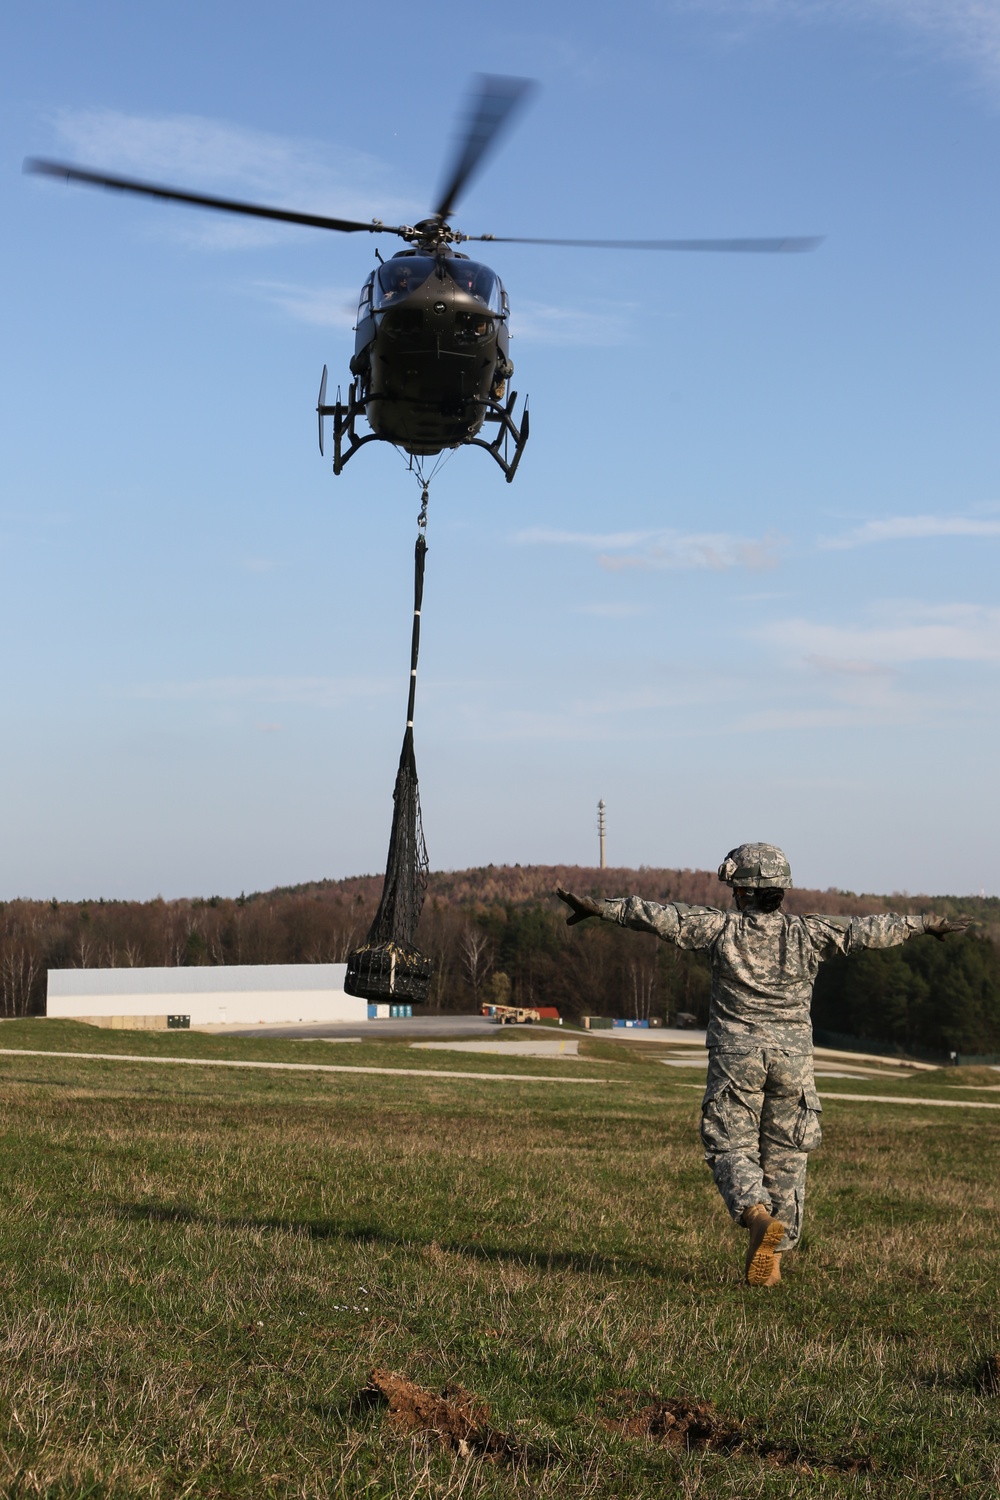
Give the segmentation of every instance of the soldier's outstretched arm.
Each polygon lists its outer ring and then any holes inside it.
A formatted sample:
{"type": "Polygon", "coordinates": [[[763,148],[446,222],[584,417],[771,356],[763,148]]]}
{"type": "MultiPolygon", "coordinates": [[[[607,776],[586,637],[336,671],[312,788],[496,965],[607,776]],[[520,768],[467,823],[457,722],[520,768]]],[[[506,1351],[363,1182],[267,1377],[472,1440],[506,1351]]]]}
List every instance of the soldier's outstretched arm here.
{"type": "Polygon", "coordinates": [[[949,932],[964,932],[971,924],[971,919],[915,916],[892,913],[881,913],[865,917],[844,918],[810,915],[806,920],[824,958],[837,953],[847,954],[867,948],[886,949],[903,944],[911,937],[925,932],[942,939],[949,932]]]}
{"type": "Polygon", "coordinates": [[[560,888],[556,892],[557,896],[572,908],[566,925],[573,925],[593,916],[639,931],[648,932],[686,948],[709,948],[725,924],[725,913],[714,908],[686,906],[680,903],[660,904],[643,900],[635,896],[605,900],[577,896],[560,888]]]}

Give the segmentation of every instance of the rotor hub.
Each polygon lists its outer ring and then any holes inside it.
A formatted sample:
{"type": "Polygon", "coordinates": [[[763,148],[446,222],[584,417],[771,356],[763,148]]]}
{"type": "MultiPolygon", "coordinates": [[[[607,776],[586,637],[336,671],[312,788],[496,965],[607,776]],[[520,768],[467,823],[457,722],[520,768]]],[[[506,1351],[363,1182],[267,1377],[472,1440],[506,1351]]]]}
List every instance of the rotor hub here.
{"type": "Polygon", "coordinates": [[[442,219],[433,217],[422,220],[413,226],[403,226],[398,230],[399,236],[409,243],[418,245],[420,249],[428,253],[433,253],[444,246],[461,243],[471,237],[453,228],[442,219]]]}

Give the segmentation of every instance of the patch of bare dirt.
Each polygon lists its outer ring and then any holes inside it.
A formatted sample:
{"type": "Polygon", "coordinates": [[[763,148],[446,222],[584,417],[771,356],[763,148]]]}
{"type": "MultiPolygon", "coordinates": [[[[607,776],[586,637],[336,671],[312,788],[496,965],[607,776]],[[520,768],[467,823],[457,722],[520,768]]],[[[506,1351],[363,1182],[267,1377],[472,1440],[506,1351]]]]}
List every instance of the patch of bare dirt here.
{"type": "Polygon", "coordinates": [[[741,1424],[720,1414],[710,1402],[699,1402],[684,1397],[664,1398],[653,1393],[643,1396],[630,1392],[619,1392],[609,1400],[620,1406],[619,1414],[602,1418],[604,1428],[623,1436],[643,1438],[678,1451],[691,1452],[713,1451],[759,1458],[769,1466],[790,1468],[802,1473],[867,1473],[873,1467],[869,1458],[855,1455],[818,1456],[801,1449],[788,1448],[756,1437],[741,1424]]]}
{"type": "Polygon", "coordinates": [[[989,1395],[1000,1395],[1000,1354],[993,1353],[986,1358],[977,1374],[977,1385],[982,1394],[989,1395]]]}
{"type": "Polygon", "coordinates": [[[368,1384],[358,1396],[361,1405],[387,1405],[390,1424],[400,1432],[433,1434],[445,1448],[461,1457],[513,1458],[517,1456],[517,1447],[513,1440],[492,1425],[488,1405],[458,1385],[448,1385],[439,1393],[422,1388],[403,1376],[378,1368],[372,1371],[368,1384]]]}
{"type": "Polygon", "coordinates": [[[642,1406],[634,1406],[634,1399],[627,1404],[633,1408],[620,1416],[602,1418],[602,1425],[608,1430],[626,1436],[652,1439],[665,1446],[687,1451],[723,1450],[730,1451],[742,1445],[744,1440],[740,1427],[720,1416],[709,1402],[697,1402],[682,1398],[663,1398],[651,1395],[642,1406]]]}

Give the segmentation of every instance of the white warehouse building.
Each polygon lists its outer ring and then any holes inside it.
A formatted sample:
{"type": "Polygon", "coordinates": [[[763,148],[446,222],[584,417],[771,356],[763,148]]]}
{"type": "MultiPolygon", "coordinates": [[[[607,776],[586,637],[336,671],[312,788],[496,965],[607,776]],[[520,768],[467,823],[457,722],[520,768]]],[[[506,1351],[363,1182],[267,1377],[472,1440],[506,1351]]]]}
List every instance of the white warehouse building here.
{"type": "Polygon", "coordinates": [[[46,1015],[50,1017],[84,1020],[103,1025],[130,1024],[146,1027],[184,1026],[340,1022],[355,1024],[369,1019],[368,1003],[345,993],[346,964],[291,964],[137,968],[133,967],[52,969],[48,971],[46,1015]]]}

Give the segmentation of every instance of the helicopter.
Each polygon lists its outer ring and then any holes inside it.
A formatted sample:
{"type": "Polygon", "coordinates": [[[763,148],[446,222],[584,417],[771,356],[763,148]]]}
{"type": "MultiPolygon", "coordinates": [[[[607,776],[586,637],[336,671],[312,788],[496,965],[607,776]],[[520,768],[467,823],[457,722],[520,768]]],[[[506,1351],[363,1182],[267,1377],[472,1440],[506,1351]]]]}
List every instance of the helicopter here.
{"type": "Polygon", "coordinates": [[[535,84],[529,79],[480,74],[474,85],[467,115],[458,134],[450,168],[433,214],[411,226],[340,219],[201,194],[46,159],[28,158],[24,171],[84,184],[220,211],[347,233],[389,234],[402,239],[408,246],[386,260],[376,250],[377,265],[361,288],[347,401],[326,402],[327,369],[324,365],[317,406],[320,453],[324,454],[324,419],[333,417],[333,471],[337,476],[360,448],[375,440],[391,443],[417,461],[463,445],[483,447],[497,461],[509,484],[513,479],[530,433],[527,397],[519,419],[515,414],[517,392],[507,388],[514,371],[509,354],[509,297],[497,273],[456,247],[467,242],[640,250],[773,253],[809,251],[821,244],[821,236],[726,239],[627,240],[507,237],[490,234],[469,235],[450,226],[460,196],[535,84]],[[491,439],[480,435],[487,423],[497,428],[491,439]],[[358,431],[362,416],[371,430],[358,431]]]}

